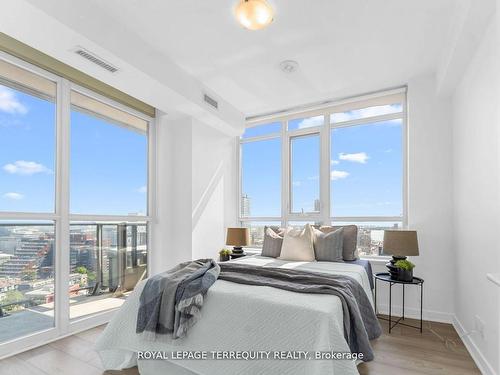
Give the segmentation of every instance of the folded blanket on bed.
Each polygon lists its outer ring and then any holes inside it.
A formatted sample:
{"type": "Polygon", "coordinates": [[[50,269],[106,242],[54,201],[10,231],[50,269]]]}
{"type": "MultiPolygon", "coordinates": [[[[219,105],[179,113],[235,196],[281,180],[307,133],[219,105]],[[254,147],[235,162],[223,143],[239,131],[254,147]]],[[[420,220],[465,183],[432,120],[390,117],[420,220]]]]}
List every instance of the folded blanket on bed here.
{"type": "Polygon", "coordinates": [[[377,338],[381,335],[382,330],[369,299],[360,284],[351,277],[339,275],[325,275],[297,270],[243,265],[228,262],[220,264],[221,269],[218,279],[244,284],[263,286],[268,286],[300,293],[332,294],[339,297],[342,303],[343,313],[344,335],[351,351],[357,353],[363,353],[363,361],[371,361],[374,357],[369,340],[377,338]]]}
{"type": "Polygon", "coordinates": [[[150,334],[150,338],[156,338],[156,334],[172,334],[174,339],[185,336],[189,328],[194,325],[199,318],[204,296],[210,287],[217,279],[220,269],[218,264],[213,259],[200,259],[182,263],[167,271],[149,278],[140,296],[140,304],[137,319],[136,332],[150,334]]]}

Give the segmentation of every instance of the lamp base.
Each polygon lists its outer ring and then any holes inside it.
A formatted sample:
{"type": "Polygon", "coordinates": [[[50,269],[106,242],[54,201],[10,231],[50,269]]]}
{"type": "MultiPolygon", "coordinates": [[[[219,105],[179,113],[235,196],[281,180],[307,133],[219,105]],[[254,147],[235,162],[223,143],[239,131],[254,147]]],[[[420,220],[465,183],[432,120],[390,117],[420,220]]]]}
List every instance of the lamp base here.
{"type": "Polygon", "coordinates": [[[399,268],[395,266],[395,263],[400,260],[405,260],[408,258],[405,256],[399,256],[393,255],[392,258],[389,263],[385,264],[388,269],[391,276],[391,279],[396,280],[400,279],[399,278],[399,268]]]}
{"type": "Polygon", "coordinates": [[[232,254],[231,253],[231,258],[237,258],[246,256],[246,253],[244,252],[242,247],[233,247],[232,254]]]}

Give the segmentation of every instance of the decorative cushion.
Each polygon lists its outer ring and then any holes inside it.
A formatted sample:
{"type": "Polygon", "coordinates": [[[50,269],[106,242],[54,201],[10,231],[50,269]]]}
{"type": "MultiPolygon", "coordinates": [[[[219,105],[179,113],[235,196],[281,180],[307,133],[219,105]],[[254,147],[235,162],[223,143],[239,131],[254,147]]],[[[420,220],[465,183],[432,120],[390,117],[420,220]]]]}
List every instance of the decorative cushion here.
{"type": "Polygon", "coordinates": [[[355,225],[347,225],[345,226],[324,226],[320,227],[320,231],[325,233],[329,233],[337,230],[338,229],[343,228],[343,260],[350,261],[358,259],[357,247],[358,227],[355,225]]]}
{"type": "Polygon", "coordinates": [[[280,256],[283,241],[283,237],[284,231],[280,231],[279,229],[275,229],[271,227],[264,227],[264,239],[263,244],[262,251],[261,255],[263,256],[276,258],[280,256]]]}
{"type": "Polygon", "coordinates": [[[298,229],[288,228],[284,236],[281,252],[279,259],[294,261],[314,261],[315,257],[313,243],[314,235],[312,226],[308,224],[302,229],[298,229]]]}
{"type": "Polygon", "coordinates": [[[314,245],[315,257],[317,261],[343,262],[343,227],[329,233],[325,233],[317,229],[314,229],[314,245]]]}

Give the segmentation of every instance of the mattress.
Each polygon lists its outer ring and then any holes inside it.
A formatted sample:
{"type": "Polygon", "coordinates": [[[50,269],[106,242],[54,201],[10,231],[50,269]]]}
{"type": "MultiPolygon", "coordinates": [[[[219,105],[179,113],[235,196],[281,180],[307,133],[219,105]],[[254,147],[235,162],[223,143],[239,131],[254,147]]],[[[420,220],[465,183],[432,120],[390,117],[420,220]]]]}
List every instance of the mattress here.
{"type": "MultiPolygon", "coordinates": [[[[160,341],[149,341],[135,333],[136,319],[140,295],[145,282],[140,283],[108,325],[96,344],[96,349],[101,357],[105,369],[123,369],[137,365],[142,375],[165,373],[171,374],[242,375],[271,374],[322,374],[345,375],[358,374],[355,360],[264,359],[244,360],[211,358],[209,353],[237,352],[298,352],[321,353],[336,352],[349,353],[349,348],[343,334],[342,307],[339,298],[332,295],[302,294],[269,287],[238,284],[218,279],[210,289],[206,296],[201,318],[185,338],[174,340],[166,336],[160,341]],[[181,359],[169,357],[173,352],[208,353],[208,360],[181,359]],[[137,360],[138,351],[152,351],[166,353],[165,357],[158,360],[137,360]]],[[[360,283],[373,304],[369,279],[364,267],[358,264],[323,262],[291,262],[258,256],[239,258],[233,262],[267,267],[276,267],[350,276],[360,283]]]]}

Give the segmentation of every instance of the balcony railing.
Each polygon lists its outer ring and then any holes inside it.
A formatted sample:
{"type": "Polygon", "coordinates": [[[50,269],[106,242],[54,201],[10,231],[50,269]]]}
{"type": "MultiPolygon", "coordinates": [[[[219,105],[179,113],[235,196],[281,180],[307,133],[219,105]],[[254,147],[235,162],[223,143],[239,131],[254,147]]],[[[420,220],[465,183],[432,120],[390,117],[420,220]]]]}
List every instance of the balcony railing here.
{"type": "MultiPolygon", "coordinates": [[[[139,281],[146,277],[147,257],[147,225],[142,223],[72,223],[70,229],[70,254],[68,292],[71,301],[70,314],[73,306],[88,302],[93,298],[101,300],[107,297],[120,297],[128,291],[132,290],[139,281]]],[[[55,244],[54,225],[43,223],[20,223],[0,224],[0,324],[4,318],[36,307],[49,309],[53,309],[55,282],[55,244]]],[[[90,308],[88,314],[93,313],[90,308]]]]}

